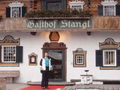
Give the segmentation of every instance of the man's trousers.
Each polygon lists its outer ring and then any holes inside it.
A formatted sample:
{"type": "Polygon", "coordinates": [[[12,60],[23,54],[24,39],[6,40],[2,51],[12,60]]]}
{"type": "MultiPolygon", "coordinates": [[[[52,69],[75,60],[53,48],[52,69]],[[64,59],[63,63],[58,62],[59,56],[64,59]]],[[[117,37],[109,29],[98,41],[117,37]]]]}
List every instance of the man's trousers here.
{"type": "Polygon", "coordinates": [[[42,80],[41,87],[49,88],[48,87],[49,75],[49,66],[48,68],[47,66],[45,71],[42,71],[42,80]]]}

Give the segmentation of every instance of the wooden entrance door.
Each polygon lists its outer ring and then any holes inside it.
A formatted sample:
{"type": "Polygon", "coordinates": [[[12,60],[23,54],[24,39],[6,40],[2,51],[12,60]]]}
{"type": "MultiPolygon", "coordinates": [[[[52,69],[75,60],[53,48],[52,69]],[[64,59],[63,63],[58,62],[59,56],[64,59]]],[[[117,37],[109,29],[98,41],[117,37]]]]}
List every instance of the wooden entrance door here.
{"type": "Polygon", "coordinates": [[[66,79],[66,45],[63,43],[45,43],[43,46],[43,56],[45,52],[48,52],[49,56],[51,59],[52,64],[53,68],[53,71],[50,72],[50,80],[55,81],[65,81],[66,79]]]}

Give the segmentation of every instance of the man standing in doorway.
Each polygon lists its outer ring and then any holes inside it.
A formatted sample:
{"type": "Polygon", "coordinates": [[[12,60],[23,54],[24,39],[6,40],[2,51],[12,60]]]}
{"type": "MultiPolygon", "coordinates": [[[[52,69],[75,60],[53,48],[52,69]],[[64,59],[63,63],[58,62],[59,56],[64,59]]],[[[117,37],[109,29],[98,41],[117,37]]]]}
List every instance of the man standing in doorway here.
{"type": "Polygon", "coordinates": [[[41,71],[42,75],[42,79],[41,86],[43,88],[48,88],[48,83],[49,79],[48,81],[49,77],[49,71],[52,70],[51,60],[48,56],[48,53],[46,52],[45,51],[44,58],[41,59],[40,64],[41,71]]]}

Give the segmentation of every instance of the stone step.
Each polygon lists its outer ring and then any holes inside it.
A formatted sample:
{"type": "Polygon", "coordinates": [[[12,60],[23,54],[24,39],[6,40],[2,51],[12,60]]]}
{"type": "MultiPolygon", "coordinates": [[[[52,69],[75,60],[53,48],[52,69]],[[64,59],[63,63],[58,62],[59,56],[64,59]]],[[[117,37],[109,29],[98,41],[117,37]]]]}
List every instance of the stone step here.
{"type": "Polygon", "coordinates": [[[92,85],[93,84],[97,84],[102,85],[104,83],[101,81],[93,81],[92,85]]]}
{"type": "Polygon", "coordinates": [[[82,85],[68,86],[63,89],[64,90],[120,90],[120,85],[109,85],[111,84],[107,85],[102,84],[104,85],[96,85],[90,84],[92,85],[82,85]]]}
{"type": "Polygon", "coordinates": [[[78,90],[101,90],[99,89],[75,89],[78,90]]]}
{"type": "MultiPolygon", "coordinates": [[[[71,86],[76,84],[72,82],[71,82],[49,82],[49,85],[57,85],[60,86],[58,85],[62,86],[60,85],[71,86]]],[[[41,82],[27,82],[28,85],[41,85],[41,82]]]]}
{"type": "MultiPolygon", "coordinates": [[[[104,83],[100,81],[93,81],[92,84],[96,84],[101,85],[104,83]]],[[[84,84],[80,82],[79,82],[75,82],[75,84],[84,84]]]]}

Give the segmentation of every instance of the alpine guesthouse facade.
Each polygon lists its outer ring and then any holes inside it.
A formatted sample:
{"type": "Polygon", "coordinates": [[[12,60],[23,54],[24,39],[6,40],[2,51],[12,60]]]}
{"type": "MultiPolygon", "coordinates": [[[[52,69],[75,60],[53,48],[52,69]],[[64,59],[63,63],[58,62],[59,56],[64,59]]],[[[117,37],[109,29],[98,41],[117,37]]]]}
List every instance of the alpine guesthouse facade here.
{"type": "Polygon", "coordinates": [[[41,82],[42,76],[40,72],[40,61],[43,56],[45,52],[48,52],[52,60],[53,70],[50,74],[50,80],[55,81],[59,81],[70,82],[73,80],[79,80],[86,75],[91,76],[93,81],[97,80],[105,83],[112,81],[115,82],[120,81],[120,16],[120,0],[0,0],[0,78],[6,78],[8,82],[25,83],[30,82],[41,82]]]}

